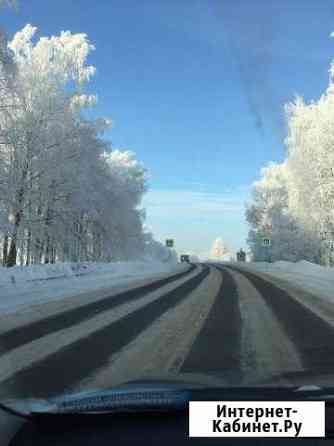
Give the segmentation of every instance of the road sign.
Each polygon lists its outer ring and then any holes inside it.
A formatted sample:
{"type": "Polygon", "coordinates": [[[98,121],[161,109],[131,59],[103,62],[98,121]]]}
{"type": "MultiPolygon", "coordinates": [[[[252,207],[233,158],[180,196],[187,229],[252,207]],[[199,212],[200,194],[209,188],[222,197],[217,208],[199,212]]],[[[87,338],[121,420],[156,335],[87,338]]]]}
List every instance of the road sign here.
{"type": "Polygon", "coordinates": [[[269,238],[263,238],[262,241],[262,246],[265,247],[270,247],[271,245],[271,239],[269,238]]]}
{"type": "Polygon", "coordinates": [[[174,240],[172,239],[166,239],[166,247],[169,247],[170,248],[174,246],[174,240]]]}

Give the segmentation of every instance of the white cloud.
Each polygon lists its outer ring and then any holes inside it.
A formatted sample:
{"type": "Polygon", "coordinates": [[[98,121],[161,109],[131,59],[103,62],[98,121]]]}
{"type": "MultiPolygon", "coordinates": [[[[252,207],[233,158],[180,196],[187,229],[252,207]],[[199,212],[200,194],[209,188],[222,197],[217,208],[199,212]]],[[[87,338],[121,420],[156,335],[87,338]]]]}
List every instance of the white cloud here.
{"type": "Polygon", "coordinates": [[[247,232],[247,228],[244,215],[245,211],[245,202],[248,198],[249,192],[249,187],[241,186],[237,188],[226,189],[221,192],[212,192],[186,189],[160,190],[152,190],[147,193],[143,201],[143,205],[146,209],[147,223],[151,228],[156,238],[162,241],[173,236],[176,240],[176,247],[179,253],[184,252],[193,253],[207,258],[213,241],[219,234],[233,250],[245,245],[245,240],[247,232]]]}
{"type": "Polygon", "coordinates": [[[172,217],[183,216],[188,219],[190,217],[200,218],[202,217],[209,218],[213,216],[223,215],[226,213],[239,213],[244,211],[244,203],[246,198],[245,194],[240,194],[240,192],[226,191],[223,193],[215,193],[191,191],[182,190],[153,190],[148,192],[145,197],[143,203],[150,215],[168,216],[172,217]]]}

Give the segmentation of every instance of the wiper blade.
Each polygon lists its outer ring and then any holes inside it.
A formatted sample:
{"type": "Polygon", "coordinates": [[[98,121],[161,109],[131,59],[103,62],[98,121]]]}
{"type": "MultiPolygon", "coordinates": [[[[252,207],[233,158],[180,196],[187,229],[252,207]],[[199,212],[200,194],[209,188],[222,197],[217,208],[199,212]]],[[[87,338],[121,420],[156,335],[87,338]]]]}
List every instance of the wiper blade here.
{"type": "Polygon", "coordinates": [[[67,414],[72,413],[101,413],[138,411],[164,411],[182,409],[186,407],[189,400],[189,392],[184,390],[151,390],[147,391],[133,390],[112,390],[114,391],[99,392],[94,395],[87,396],[76,399],[70,398],[55,402],[54,406],[50,408],[49,413],[67,414]]]}
{"type": "Polygon", "coordinates": [[[265,387],[224,387],[220,388],[194,387],[167,386],[154,384],[132,385],[118,388],[86,392],[43,400],[33,399],[29,400],[13,400],[7,403],[7,407],[11,407],[22,414],[32,416],[36,415],[97,414],[140,412],[161,412],[181,410],[186,410],[190,400],[224,401],[235,400],[239,401],[270,400],[324,400],[332,403],[334,399],[334,388],[323,388],[316,386],[307,386],[279,388],[265,387]]]}
{"type": "Polygon", "coordinates": [[[119,389],[86,393],[70,396],[59,397],[46,400],[24,400],[12,401],[8,406],[28,415],[55,414],[63,415],[70,414],[86,414],[140,412],[160,412],[180,410],[186,409],[191,394],[188,390],[178,389],[119,389]]]}

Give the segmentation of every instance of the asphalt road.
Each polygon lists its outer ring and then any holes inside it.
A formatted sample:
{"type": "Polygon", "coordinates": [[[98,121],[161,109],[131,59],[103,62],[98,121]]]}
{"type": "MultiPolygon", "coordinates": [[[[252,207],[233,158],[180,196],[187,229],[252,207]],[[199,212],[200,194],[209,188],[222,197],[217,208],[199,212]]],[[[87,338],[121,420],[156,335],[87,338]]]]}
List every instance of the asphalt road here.
{"type": "Polygon", "coordinates": [[[269,382],[276,376],[307,376],[334,373],[334,320],[327,316],[322,317],[314,296],[306,296],[303,291],[271,280],[265,275],[234,265],[203,265],[191,266],[188,271],[160,280],[156,280],[133,289],[100,299],[8,330],[0,334],[0,398],[17,397],[43,397],[89,389],[113,386],[125,381],[153,377],[194,377],[204,375],[216,382],[228,385],[252,385],[269,382]]]}

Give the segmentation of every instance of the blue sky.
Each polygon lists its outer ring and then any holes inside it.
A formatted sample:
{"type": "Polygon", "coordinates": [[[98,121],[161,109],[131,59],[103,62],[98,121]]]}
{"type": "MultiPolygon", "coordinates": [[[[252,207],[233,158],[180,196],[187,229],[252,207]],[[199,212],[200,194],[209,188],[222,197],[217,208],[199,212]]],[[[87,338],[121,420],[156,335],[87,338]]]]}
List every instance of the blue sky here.
{"type": "Polygon", "coordinates": [[[97,74],[90,88],[98,94],[99,102],[94,114],[110,116],[114,122],[114,127],[108,136],[115,147],[133,150],[150,171],[150,190],[143,201],[147,211],[147,223],[158,239],[175,238],[177,250],[206,254],[216,237],[221,237],[234,249],[245,245],[247,226],[244,219],[244,203],[248,198],[251,183],[258,178],[261,167],[271,161],[281,161],[284,156],[284,138],[285,134],[284,105],[298,93],[308,100],[318,98],[327,86],[329,65],[334,55],[334,40],[328,37],[334,29],[334,4],[332,0],[206,0],[20,0],[19,12],[1,10],[1,22],[10,36],[28,23],[38,27],[40,36],[57,34],[62,30],[87,33],[96,49],[88,61],[97,67],[97,74]]]}

